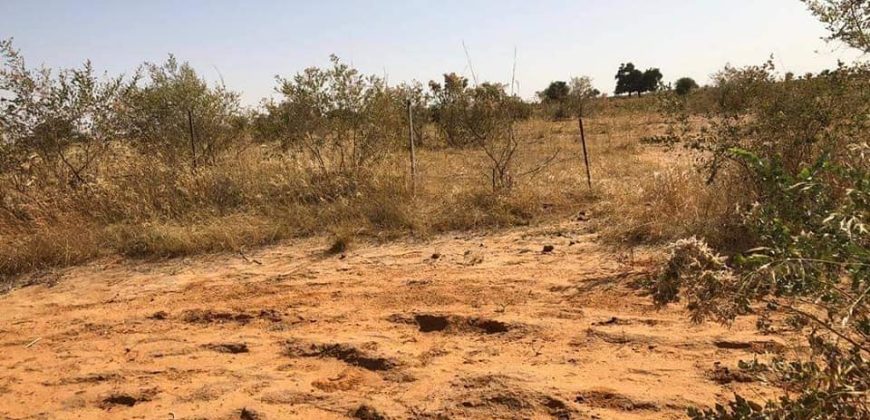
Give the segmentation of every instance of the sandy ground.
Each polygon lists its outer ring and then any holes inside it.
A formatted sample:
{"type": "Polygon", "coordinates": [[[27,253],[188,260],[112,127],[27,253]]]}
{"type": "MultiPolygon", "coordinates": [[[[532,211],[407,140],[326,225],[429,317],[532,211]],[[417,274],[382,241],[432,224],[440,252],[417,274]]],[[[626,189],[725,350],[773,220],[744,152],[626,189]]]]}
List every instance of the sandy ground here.
{"type": "Polygon", "coordinates": [[[682,418],[689,405],[709,405],[730,397],[735,390],[754,398],[765,390],[733,371],[737,361],[781,346],[781,338],[759,335],[748,318],[728,328],[713,324],[692,325],[680,306],[657,311],[634,283],[648,275],[653,266],[648,257],[612,254],[599,245],[581,221],[543,227],[519,229],[488,235],[441,236],[425,241],[404,241],[383,245],[360,244],[342,255],[325,255],[325,238],[301,240],[242,254],[224,254],[155,263],[108,260],[62,271],[51,283],[22,288],[0,297],[0,418],[234,418],[238,419],[321,418],[682,418]]]}

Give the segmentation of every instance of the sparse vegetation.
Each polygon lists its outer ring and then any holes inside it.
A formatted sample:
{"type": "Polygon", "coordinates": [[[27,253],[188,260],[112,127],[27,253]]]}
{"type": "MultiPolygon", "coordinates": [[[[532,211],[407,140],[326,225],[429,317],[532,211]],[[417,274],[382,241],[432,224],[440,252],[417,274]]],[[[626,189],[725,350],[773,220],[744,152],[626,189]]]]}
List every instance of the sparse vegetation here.
{"type": "MultiPolygon", "coordinates": [[[[31,274],[114,255],[136,258],[181,256],[229,250],[244,255],[245,248],[302,236],[329,235],[317,258],[345,257],[361,237],[378,240],[443,232],[528,225],[542,220],[571,220],[605,244],[632,254],[619,264],[634,265],[634,248],[647,247],[664,262],[644,285],[659,308],[683,301],[693,323],[716,321],[729,326],[750,315],[761,332],[784,331],[807,338],[805,347],[740,362],[740,383],[756,381],[783,392],[759,401],[738,392],[731,401],[687,410],[696,419],[737,419],[868,418],[870,316],[870,65],[862,61],[804,76],[777,73],[772,59],[757,66],[724,67],[703,87],[687,76],[664,90],[661,70],[621,63],[616,76],[615,99],[602,96],[587,76],[549,83],[534,102],[525,101],[501,83],[471,81],[458,73],[444,73],[442,80],[389,85],[384,78],[363,74],[333,55],[327,68],[312,67],[276,80],[279,97],[251,110],[241,106],[239,93],[222,84],[211,85],[189,65],[170,55],[164,63],[145,63],[132,75],[97,75],[89,61],[74,69],[30,68],[11,40],[2,40],[0,52],[0,280],[7,286],[31,274]],[[587,186],[578,135],[585,126],[595,183],[587,186]],[[413,180],[408,155],[411,140],[415,143],[413,180]]],[[[868,2],[851,0],[803,0],[836,40],[868,54],[868,2]]],[[[400,364],[391,358],[362,356],[363,348],[342,344],[295,345],[286,357],[329,357],[372,371],[391,371],[400,364]]],[[[492,334],[509,332],[508,323],[481,318],[420,314],[436,327],[419,326],[422,332],[457,330],[451,323],[495,322],[492,334]]],[[[577,397],[582,404],[601,399],[623,409],[659,410],[658,406],[603,391],[577,397]]],[[[587,338],[627,344],[629,339],[590,329],[587,338]]],[[[558,258],[567,246],[546,244],[537,257],[558,258]]],[[[463,255],[469,267],[485,260],[470,249],[463,255]]],[[[568,413],[565,403],[553,400],[550,412],[568,413]]],[[[361,407],[355,416],[381,416],[372,409],[361,407]]],[[[532,358],[545,356],[545,347],[533,347],[532,358]]],[[[248,353],[244,342],[237,349],[223,353],[248,353]]],[[[615,317],[593,327],[621,322],[615,317]]]]}
{"type": "Polygon", "coordinates": [[[3,41],[2,89],[7,92],[0,117],[3,134],[0,185],[1,274],[7,278],[32,271],[75,264],[112,253],[138,257],[170,257],[271,243],[286,238],[329,232],[376,237],[525,224],[552,212],[570,212],[581,190],[570,167],[579,162],[558,151],[575,147],[572,140],[543,142],[550,128],[541,122],[529,120],[532,106],[505,92],[505,86],[489,82],[470,88],[467,80],[454,74],[446,74],[444,86],[432,81],[428,93],[418,84],[387,87],[379,77],[362,75],[333,56],[331,68],[310,68],[295,76],[277,79],[281,100],[267,103],[259,112],[242,110],[236,94],[223,85],[209,86],[189,65],[171,57],[164,64],[145,64],[135,75],[111,77],[95,75],[90,65],[71,70],[30,69],[10,41],[3,41]],[[421,142],[419,189],[415,198],[409,183],[407,148],[409,103],[415,120],[414,135],[421,142]],[[538,181],[554,176],[566,181],[558,185],[538,181]]]}

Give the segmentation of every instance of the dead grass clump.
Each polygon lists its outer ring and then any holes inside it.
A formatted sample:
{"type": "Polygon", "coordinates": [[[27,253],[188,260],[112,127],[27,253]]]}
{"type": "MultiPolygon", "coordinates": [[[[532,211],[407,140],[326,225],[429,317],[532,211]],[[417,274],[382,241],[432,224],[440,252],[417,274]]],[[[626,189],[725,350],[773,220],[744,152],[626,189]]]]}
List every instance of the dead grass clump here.
{"type": "Polygon", "coordinates": [[[0,278],[26,272],[61,266],[66,266],[80,263],[88,260],[100,254],[100,238],[90,226],[84,225],[72,225],[60,224],[48,227],[44,227],[32,233],[22,235],[6,236],[0,243],[0,278]]]}
{"type": "Polygon", "coordinates": [[[685,166],[679,166],[651,174],[635,182],[612,186],[603,205],[609,217],[602,227],[602,237],[612,242],[631,245],[650,244],[659,244],[694,235],[701,237],[718,249],[731,250],[740,250],[749,239],[740,222],[739,205],[733,198],[739,196],[732,191],[736,185],[708,185],[699,173],[685,166]]]}
{"type": "Polygon", "coordinates": [[[509,195],[494,194],[490,191],[477,191],[461,192],[445,200],[432,216],[431,229],[436,231],[472,230],[486,228],[495,228],[520,225],[528,225],[536,212],[533,207],[536,202],[532,200],[524,200],[521,194],[509,195]]]}
{"type": "Polygon", "coordinates": [[[207,252],[237,250],[243,247],[269,244],[281,239],[292,237],[295,231],[292,225],[280,220],[269,220],[255,216],[239,215],[220,217],[189,225],[170,223],[150,223],[135,225],[131,224],[110,226],[104,230],[106,247],[122,255],[134,257],[175,257],[207,252]]]}

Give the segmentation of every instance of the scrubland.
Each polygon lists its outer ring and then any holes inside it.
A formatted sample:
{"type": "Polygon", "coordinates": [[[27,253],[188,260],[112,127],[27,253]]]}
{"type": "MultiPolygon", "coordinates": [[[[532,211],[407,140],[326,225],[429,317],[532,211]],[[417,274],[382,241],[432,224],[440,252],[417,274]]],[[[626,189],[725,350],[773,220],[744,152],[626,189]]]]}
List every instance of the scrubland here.
{"type": "Polygon", "coordinates": [[[450,72],[440,81],[389,86],[377,77],[363,75],[334,57],[329,68],[311,68],[276,82],[280,97],[251,110],[240,106],[237,93],[222,85],[211,85],[173,57],[128,76],[97,76],[90,66],[53,72],[29,68],[9,41],[3,42],[0,158],[0,274],[4,286],[3,368],[9,373],[0,385],[0,414],[13,417],[41,414],[127,417],[158,413],[181,419],[205,414],[239,418],[280,417],[567,417],[832,418],[867,416],[868,288],[868,126],[870,83],[867,65],[858,63],[818,74],[782,75],[770,64],[718,71],[712,84],[681,95],[666,89],[635,98],[606,97],[577,90],[560,102],[526,102],[498,83],[476,83],[450,72]]]}

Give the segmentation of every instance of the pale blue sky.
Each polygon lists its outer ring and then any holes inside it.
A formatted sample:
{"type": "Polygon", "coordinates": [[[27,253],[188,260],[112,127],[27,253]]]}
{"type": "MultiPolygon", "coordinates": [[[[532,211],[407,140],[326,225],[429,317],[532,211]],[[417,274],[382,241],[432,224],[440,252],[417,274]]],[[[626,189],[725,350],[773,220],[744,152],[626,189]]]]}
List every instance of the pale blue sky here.
{"type": "Polygon", "coordinates": [[[23,50],[29,64],[68,67],[90,58],[97,68],[114,73],[131,71],[142,61],[162,61],[170,52],[193,65],[208,78],[215,81],[220,73],[231,88],[242,91],[245,104],[254,104],[273,93],[275,74],[290,75],[310,65],[326,65],[332,52],[367,73],[388,74],[390,82],[415,79],[425,82],[453,70],[470,76],[462,46],[463,39],[468,47],[476,73],[481,80],[510,82],[514,46],[518,50],[517,73],[521,95],[529,97],[552,81],[582,74],[591,76],[600,90],[612,93],[614,72],[622,61],[633,61],[639,68],[660,67],[667,82],[686,75],[702,83],[726,63],[741,65],[761,63],[772,53],[780,70],[800,73],[834,67],[838,58],[850,59],[856,56],[852,50],[818,40],[826,32],[799,0],[666,0],[482,1],[472,0],[330,1],[228,1],[102,0],[80,1],[0,0],[0,38],[14,37],[16,46],[23,50]]]}

